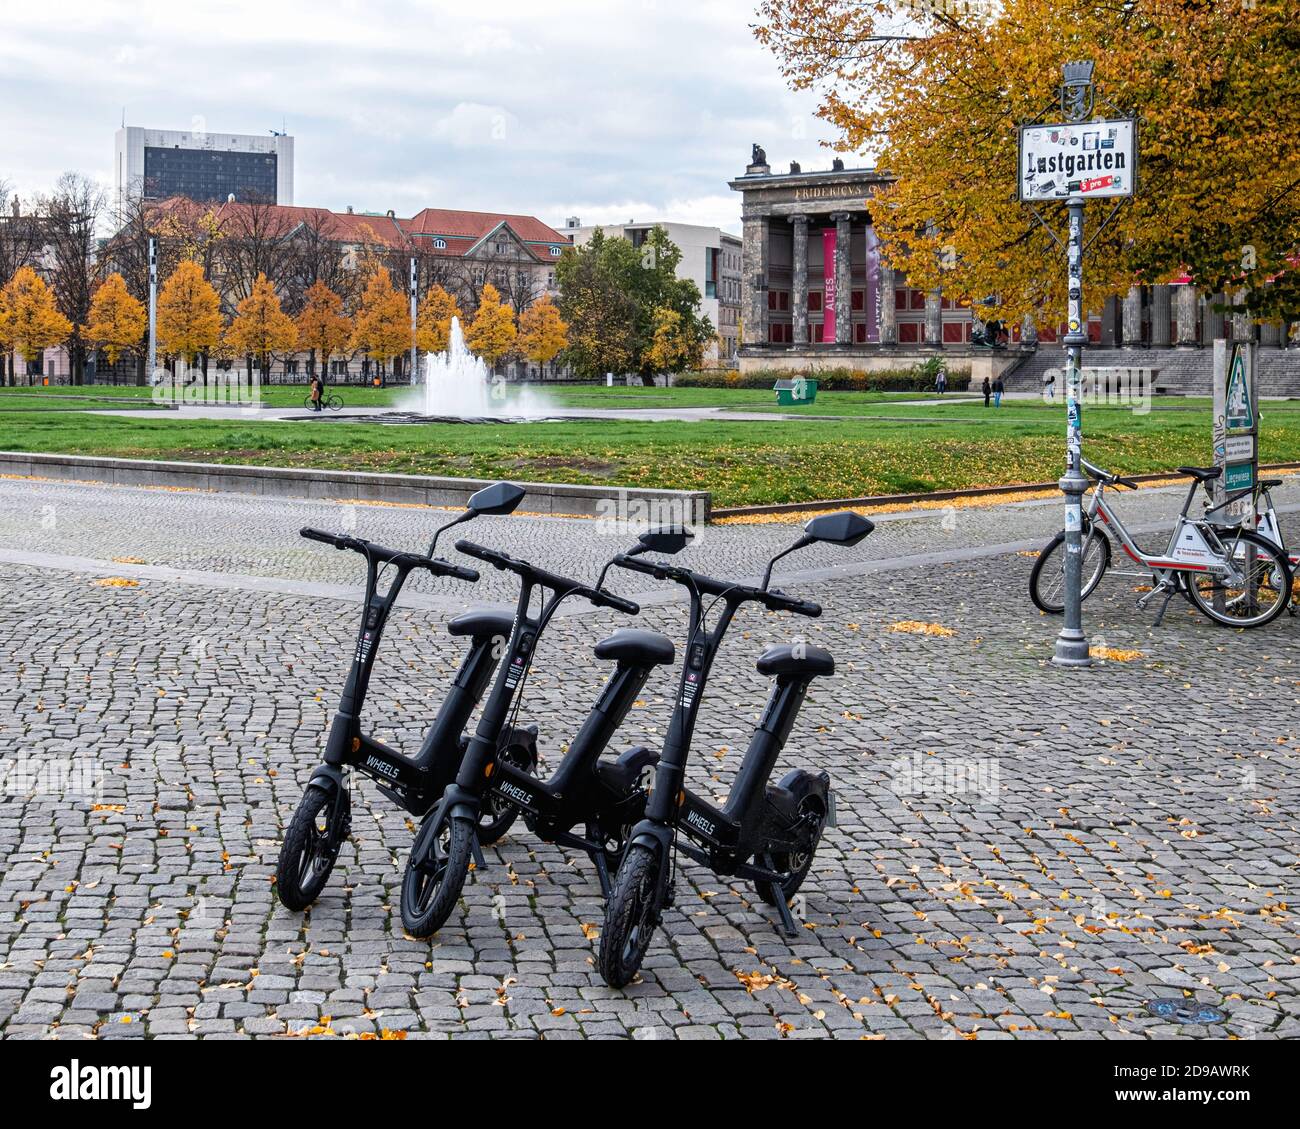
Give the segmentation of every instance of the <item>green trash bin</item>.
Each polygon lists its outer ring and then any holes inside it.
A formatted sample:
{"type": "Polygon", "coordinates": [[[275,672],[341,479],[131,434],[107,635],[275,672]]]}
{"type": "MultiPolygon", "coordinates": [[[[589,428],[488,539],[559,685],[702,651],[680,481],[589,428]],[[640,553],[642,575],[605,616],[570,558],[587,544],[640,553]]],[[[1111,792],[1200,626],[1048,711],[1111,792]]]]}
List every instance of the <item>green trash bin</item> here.
{"type": "Polygon", "coordinates": [[[777,380],[773,387],[777,395],[777,404],[781,406],[794,406],[813,403],[816,397],[818,383],[815,379],[801,378],[777,380]]]}

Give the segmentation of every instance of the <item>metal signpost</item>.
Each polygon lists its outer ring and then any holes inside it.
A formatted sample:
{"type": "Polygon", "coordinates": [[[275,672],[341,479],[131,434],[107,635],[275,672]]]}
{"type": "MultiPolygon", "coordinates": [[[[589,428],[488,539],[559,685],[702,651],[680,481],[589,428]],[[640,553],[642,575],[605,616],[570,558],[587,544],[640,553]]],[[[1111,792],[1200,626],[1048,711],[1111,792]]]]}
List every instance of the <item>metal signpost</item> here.
{"type": "MultiPolygon", "coordinates": [[[[1222,505],[1227,496],[1254,487],[1258,479],[1258,427],[1259,417],[1255,375],[1255,347],[1253,342],[1236,342],[1231,344],[1222,338],[1214,341],[1214,421],[1213,442],[1215,465],[1224,469],[1213,485],[1215,505],[1222,505]]],[[[1253,497],[1247,496],[1235,502],[1224,511],[1224,516],[1235,518],[1254,528],[1256,518],[1253,497]]]]}
{"type": "Polygon", "coordinates": [[[155,384],[156,351],[157,264],[157,238],[150,237],[148,247],[149,290],[147,379],[151,387],[155,384]]]}
{"type": "MultiPolygon", "coordinates": [[[[1064,339],[1067,357],[1065,388],[1067,413],[1067,452],[1065,472],[1059,483],[1066,498],[1064,620],[1056,641],[1053,662],[1065,666],[1090,666],[1089,646],[1083,629],[1081,587],[1083,539],[1082,498],[1089,484],[1081,471],[1082,419],[1081,358],[1088,339],[1082,292],[1084,202],[1089,198],[1116,199],[1115,207],[1097,232],[1104,228],[1124,199],[1133,195],[1137,164],[1136,123],[1132,118],[1093,119],[1094,94],[1092,62],[1066,63],[1060,93],[1061,123],[1034,122],[1019,128],[1019,198],[1026,203],[1057,201],[1066,203],[1068,217],[1067,258],[1067,332],[1064,339]]],[[[1059,244],[1049,225],[1034,211],[1034,215],[1059,244]]]]}
{"type": "Polygon", "coordinates": [[[411,366],[410,383],[417,384],[419,379],[417,338],[418,328],[417,259],[413,256],[410,260],[410,280],[409,284],[410,298],[411,342],[411,366]]]}

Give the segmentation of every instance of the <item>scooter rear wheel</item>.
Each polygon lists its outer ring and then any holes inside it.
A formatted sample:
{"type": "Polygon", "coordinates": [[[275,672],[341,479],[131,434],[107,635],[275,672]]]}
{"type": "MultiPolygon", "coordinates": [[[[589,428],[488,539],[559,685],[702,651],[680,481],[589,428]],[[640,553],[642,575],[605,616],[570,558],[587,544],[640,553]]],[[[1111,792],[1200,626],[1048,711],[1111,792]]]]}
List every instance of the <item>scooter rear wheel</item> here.
{"type": "Polygon", "coordinates": [[[286,832],[278,860],[276,886],[277,894],[286,908],[295,911],[305,910],[319,897],[333,869],[339,848],[350,832],[350,798],[345,790],[340,795],[336,813],[332,792],[318,786],[308,786],[286,832]]]}
{"type": "Polygon", "coordinates": [[[800,806],[800,813],[806,816],[815,815],[817,819],[816,831],[809,849],[805,851],[777,853],[773,855],[774,869],[789,873],[789,878],[780,885],[772,881],[757,881],[753,884],[758,895],[767,905],[777,906],[779,897],[787,903],[797,893],[810,871],[825,825],[825,813],[814,797],[805,797],[800,806]]]}
{"type": "Polygon", "coordinates": [[[438,825],[430,830],[424,865],[417,864],[416,853],[425,837],[423,828],[412,849],[403,876],[401,894],[401,915],[404,927],[411,936],[422,939],[432,936],[445,924],[457,905],[470,864],[472,848],[472,832],[470,823],[445,813],[429,817],[438,819],[438,825]]]}
{"type": "Polygon", "coordinates": [[[643,844],[633,844],[627,851],[618,870],[612,893],[606,909],[599,950],[599,967],[602,977],[610,987],[621,988],[631,981],[639,969],[659,921],[664,899],[665,877],[660,852],[643,844]]]}

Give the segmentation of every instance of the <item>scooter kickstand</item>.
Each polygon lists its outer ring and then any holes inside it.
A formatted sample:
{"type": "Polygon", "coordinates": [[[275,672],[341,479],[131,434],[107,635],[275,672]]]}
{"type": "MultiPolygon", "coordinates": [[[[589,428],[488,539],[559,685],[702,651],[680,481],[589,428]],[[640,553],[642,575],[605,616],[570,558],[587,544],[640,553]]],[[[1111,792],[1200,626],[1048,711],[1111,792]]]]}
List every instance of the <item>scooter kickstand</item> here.
{"type": "Polygon", "coordinates": [[[606,861],[602,852],[593,852],[592,856],[597,872],[603,898],[607,901],[612,897],[612,887],[606,861]]]}
{"type": "Polygon", "coordinates": [[[782,930],[786,937],[792,939],[798,936],[798,929],[787,903],[778,890],[776,906],[782,930]]]}

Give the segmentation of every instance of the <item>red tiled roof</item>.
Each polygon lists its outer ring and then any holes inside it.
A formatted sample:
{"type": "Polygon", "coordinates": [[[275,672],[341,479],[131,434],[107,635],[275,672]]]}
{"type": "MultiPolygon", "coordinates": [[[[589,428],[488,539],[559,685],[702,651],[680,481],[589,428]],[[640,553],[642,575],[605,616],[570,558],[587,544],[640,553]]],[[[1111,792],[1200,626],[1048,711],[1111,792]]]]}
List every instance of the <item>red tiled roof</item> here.
{"type": "MultiPolygon", "coordinates": [[[[279,205],[268,209],[276,218],[266,217],[263,222],[287,234],[303,223],[318,227],[328,236],[340,242],[355,243],[377,242],[392,248],[405,248],[417,243],[423,249],[430,249],[434,236],[446,240],[446,246],[434,252],[458,258],[469,252],[484,238],[504,223],[538,260],[554,261],[550,247],[569,245],[570,240],[535,217],[493,213],[427,208],[408,219],[388,215],[331,211],[327,209],[279,205]]],[[[236,201],[211,206],[219,224],[237,223],[256,206],[236,201]]],[[[159,209],[165,211],[204,207],[179,196],[159,203],[159,209]]]]}

